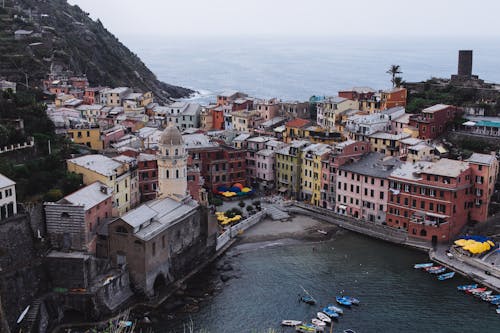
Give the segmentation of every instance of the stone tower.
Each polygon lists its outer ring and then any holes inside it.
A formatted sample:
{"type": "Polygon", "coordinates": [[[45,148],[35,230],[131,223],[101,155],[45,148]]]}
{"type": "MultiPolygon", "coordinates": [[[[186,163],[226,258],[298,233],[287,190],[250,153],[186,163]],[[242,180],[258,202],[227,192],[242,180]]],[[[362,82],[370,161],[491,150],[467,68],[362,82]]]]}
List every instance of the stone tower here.
{"type": "Polygon", "coordinates": [[[458,67],[458,76],[466,78],[471,78],[472,74],[473,55],[473,51],[471,50],[459,50],[458,67]]]}
{"type": "Polygon", "coordinates": [[[170,197],[177,200],[181,200],[187,196],[187,158],[188,156],[182,136],[180,132],[175,125],[169,125],[163,132],[160,138],[159,143],[158,170],[159,191],[158,196],[160,198],[170,197]]]}

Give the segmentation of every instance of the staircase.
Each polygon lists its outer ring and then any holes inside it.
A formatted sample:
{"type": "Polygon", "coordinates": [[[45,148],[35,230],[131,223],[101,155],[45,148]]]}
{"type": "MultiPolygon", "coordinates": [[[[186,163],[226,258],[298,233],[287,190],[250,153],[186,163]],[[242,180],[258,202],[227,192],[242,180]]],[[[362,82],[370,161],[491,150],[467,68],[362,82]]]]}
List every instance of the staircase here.
{"type": "Polygon", "coordinates": [[[274,205],[269,205],[266,210],[267,215],[269,216],[274,220],[286,220],[290,218],[290,216],[288,213],[281,210],[274,205]]]}
{"type": "Polygon", "coordinates": [[[38,323],[40,308],[42,301],[42,299],[38,298],[34,300],[33,300],[27,313],[24,318],[20,324],[20,332],[27,332],[25,333],[31,332],[38,331],[36,328],[38,327],[38,323]]]}

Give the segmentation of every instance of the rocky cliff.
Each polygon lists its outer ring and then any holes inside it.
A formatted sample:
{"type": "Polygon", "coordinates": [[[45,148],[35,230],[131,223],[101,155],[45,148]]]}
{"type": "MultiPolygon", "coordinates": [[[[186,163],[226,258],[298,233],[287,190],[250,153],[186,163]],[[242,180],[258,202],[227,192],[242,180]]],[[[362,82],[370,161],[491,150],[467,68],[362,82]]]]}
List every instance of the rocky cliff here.
{"type": "Polygon", "coordinates": [[[110,87],[129,86],[138,91],[153,91],[159,101],[165,101],[169,98],[177,98],[186,96],[192,92],[188,89],[167,84],[158,80],[140,59],[125,46],[98,21],[94,21],[79,7],[68,4],[66,0],[5,0],[5,8],[0,7],[0,77],[23,84],[27,79],[29,86],[39,86],[43,78],[52,70],[70,70],[76,75],[86,74],[91,84],[110,87]]]}

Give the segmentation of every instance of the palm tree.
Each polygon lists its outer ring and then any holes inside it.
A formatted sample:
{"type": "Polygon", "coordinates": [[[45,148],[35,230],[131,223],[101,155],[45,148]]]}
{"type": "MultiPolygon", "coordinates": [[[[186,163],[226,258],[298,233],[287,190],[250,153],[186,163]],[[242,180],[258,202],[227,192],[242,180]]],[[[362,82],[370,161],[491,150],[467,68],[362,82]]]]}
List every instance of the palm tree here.
{"type": "Polygon", "coordinates": [[[390,74],[392,77],[391,81],[394,88],[396,85],[396,76],[397,74],[401,74],[403,73],[401,70],[400,65],[391,65],[389,69],[389,70],[386,71],[386,73],[390,74]]]}
{"type": "Polygon", "coordinates": [[[394,77],[393,86],[394,84],[394,86],[399,88],[401,85],[405,84],[405,80],[404,82],[401,76],[398,76],[394,77]]]}

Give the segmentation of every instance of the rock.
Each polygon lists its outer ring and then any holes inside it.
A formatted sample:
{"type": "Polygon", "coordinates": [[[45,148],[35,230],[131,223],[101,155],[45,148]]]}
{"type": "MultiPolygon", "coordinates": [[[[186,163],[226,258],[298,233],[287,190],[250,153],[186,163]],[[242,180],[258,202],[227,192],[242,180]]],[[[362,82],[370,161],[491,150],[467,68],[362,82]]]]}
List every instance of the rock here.
{"type": "Polygon", "coordinates": [[[226,282],[231,279],[231,276],[223,274],[223,275],[220,276],[221,281],[226,282]]]}
{"type": "Polygon", "coordinates": [[[226,271],[224,272],[231,271],[233,270],[233,267],[228,263],[224,264],[220,269],[222,271],[226,271]]]}

